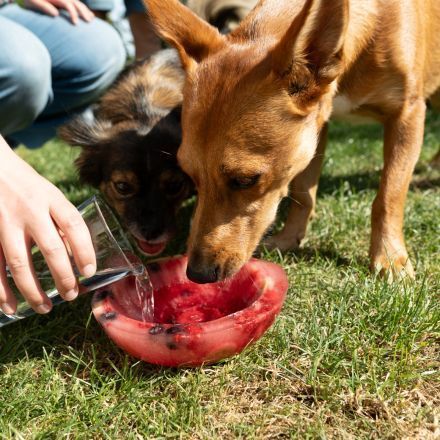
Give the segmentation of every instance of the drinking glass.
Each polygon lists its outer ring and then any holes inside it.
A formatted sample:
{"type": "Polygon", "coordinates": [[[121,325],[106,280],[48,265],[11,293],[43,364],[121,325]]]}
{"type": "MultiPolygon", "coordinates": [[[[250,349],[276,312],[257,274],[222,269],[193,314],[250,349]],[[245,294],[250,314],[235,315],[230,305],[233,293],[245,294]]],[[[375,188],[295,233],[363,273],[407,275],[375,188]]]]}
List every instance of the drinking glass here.
{"type": "MultiPolygon", "coordinates": [[[[81,294],[95,290],[119,280],[130,274],[138,275],[144,273],[144,267],[136,256],[132,247],[119,222],[109,207],[100,197],[95,195],[83,203],[77,208],[81,214],[90,232],[96,255],[97,270],[94,276],[87,278],[81,275],[76,267],[70,251],[71,263],[79,283],[79,293],[81,294]]],[[[54,305],[58,305],[64,301],[56,289],[55,284],[42,253],[36,245],[31,250],[33,263],[37,277],[43,289],[54,305]]],[[[0,327],[35,314],[35,313],[17,289],[8,268],[6,268],[9,283],[18,301],[17,310],[14,315],[9,315],[0,311],[0,327]]],[[[65,247],[69,250],[67,241],[65,247]]]]}

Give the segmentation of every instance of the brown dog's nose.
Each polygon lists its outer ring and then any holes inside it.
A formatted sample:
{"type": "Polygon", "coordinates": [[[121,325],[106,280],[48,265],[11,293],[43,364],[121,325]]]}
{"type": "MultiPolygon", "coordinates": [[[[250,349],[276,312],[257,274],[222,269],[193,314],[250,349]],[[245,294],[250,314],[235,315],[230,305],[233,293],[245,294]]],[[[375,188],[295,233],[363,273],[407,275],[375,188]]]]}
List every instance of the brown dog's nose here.
{"type": "Polygon", "coordinates": [[[188,279],[196,283],[202,284],[211,283],[218,281],[219,275],[219,266],[210,266],[200,265],[194,264],[191,260],[188,264],[187,270],[186,272],[188,279]]]}

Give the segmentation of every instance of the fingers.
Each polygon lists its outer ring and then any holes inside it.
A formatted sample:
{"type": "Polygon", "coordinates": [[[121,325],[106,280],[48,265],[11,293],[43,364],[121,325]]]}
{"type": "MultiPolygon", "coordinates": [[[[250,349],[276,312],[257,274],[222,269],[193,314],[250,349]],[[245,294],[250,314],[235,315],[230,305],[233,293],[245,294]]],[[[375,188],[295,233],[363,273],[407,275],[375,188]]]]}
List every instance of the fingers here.
{"type": "Polygon", "coordinates": [[[78,0],[25,0],[24,3],[26,7],[36,9],[46,14],[54,17],[59,15],[59,9],[65,9],[68,13],[73,24],[76,25],[78,22],[78,18],[81,17],[84,21],[89,22],[94,18],[94,14],[85,4],[78,0]]]}
{"type": "Polygon", "coordinates": [[[8,234],[2,234],[1,241],[6,262],[13,277],[15,284],[31,307],[38,313],[47,313],[51,310],[52,306],[51,302],[41,288],[35,274],[31,261],[29,245],[22,232],[24,231],[8,229],[8,234]]]}
{"type": "Polygon", "coordinates": [[[89,22],[93,19],[95,15],[94,14],[85,4],[80,1],[75,0],[74,3],[80,17],[87,22],[89,22]]]}
{"type": "MultiPolygon", "coordinates": [[[[15,285],[32,308],[38,313],[48,313],[52,307],[52,303],[40,286],[33,266],[30,250],[30,240],[25,238],[24,230],[12,230],[8,228],[7,233],[2,234],[1,241],[4,250],[0,255],[0,306],[5,313],[10,314],[14,313],[16,309],[16,300],[8,285],[5,268],[7,264],[14,280],[15,285]]],[[[74,299],[79,295],[78,283],[73,270],[67,249],[53,222],[52,218],[48,216],[47,221],[35,220],[28,232],[41,252],[53,277],[56,289],[65,300],[69,301],[74,299]]],[[[60,209],[55,212],[60,213],[55,219],[71,249],[76,263],[82,274],[87,277],[92,276],[96,270],[95,254],[88,229],[78,211],[77,211],[67,200],[60,209]]]]}
{"type": "Polygon", "coordinates": [[[78,22],[78,18],[79,16],[83,19],[88,22],[92,20],[94,16],[93,12],[83,3],[77,0],[50,0],[51,3],[55,5],[59,8],[65,9],[68,13],[70,17],[73,24],[76,25],[78,22]]]}
{"type": "Polygon", "coordinates": [[[14,314],[16,310],[17,303],[16,299],[11,290],[8,283],[6,271],[6,263],[2,248],[0,246],[0,307],[3,312],[10,315],[14,314]]]}
{"type": "Polygon", "coordinates": [[[76,208],[63,198],[56,206],[51,207],[50,213],[54,221],[64,235],[72,252],[76,266],[82,275],[88,278],[92,276],[96,271],[96,257],[90,233],[82,217],[76,208]]]}
{"type": "Polygon", "coordinates": [[[74,3],[68,0],[60,0],[59,2],[62,7],[67,11],[70,17],[73,24],[76,25],[78,22],[78,13],[74,3]]]}
{"type": "Polygon", "coordinates": [[[67,250],[50,216],[45,223],[34,222],[31,232],[36,244],[43,255],[45,260],[54,280],[57,290],[64,299],[68,301],[75,299],[78,295],[78,285],[67,250]]]}

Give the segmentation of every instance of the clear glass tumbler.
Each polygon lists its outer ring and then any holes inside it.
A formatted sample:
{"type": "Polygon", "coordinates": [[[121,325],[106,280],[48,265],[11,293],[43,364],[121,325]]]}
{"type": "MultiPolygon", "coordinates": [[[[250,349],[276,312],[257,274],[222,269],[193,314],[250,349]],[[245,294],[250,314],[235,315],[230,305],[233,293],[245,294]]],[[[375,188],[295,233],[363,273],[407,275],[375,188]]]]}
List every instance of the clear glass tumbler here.
{"type": "MultiPolygon", "coordinates": [[[[82,277],[76,267],[71,256],[72,266],[78,278],[80,294],[89,292],[119,280],[130,274],[144,274],[144,268],[140,261],[135,255],[134,251],[119,222],[107,204],[98,196],[94,196],[77,207],[89,229],[96,254],[97,268],[95,275],[89,278],[82,277]]],[[[32,249],[32,261],[40,284],[54,305],[64,302],[57,290],[53,279],[42,254],[35,245],[32,249]]],[[[8,315],[0,311],[0,327],[35,314],[34,310],[27,303],[14,284],[13,279],[7,268],[8,281],[18,301],[17,312],[13,315],[8,315]]]]}

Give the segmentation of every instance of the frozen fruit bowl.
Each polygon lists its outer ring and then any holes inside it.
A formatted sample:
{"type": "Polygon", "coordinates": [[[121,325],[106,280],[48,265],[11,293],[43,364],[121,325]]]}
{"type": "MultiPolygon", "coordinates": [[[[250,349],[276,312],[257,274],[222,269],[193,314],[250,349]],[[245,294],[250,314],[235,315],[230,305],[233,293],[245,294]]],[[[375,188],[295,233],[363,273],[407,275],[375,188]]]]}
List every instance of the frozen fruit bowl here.
{"type": "Polygon", "coordinates": [[[239,353],[250,344],[260,338],[273,322],[282,307],[288,286],[287,278],[283,269],[276,264],[254,259],[247,263],[235,277],[223,282],[200,285],[189,281],[185,274],[187,263],[186,257],[175,257],[160,260],[147,266],[154,292],[154,319],[149,322],[143,321],[140,312],[140,300],[136,290],[134,278],[126,278],[94,294],[92,305],[94,315],[110,338],[121,348],[133,356],[153,364],[172,367],[183,366],[195,366],[212,363],[239,353]]]}

